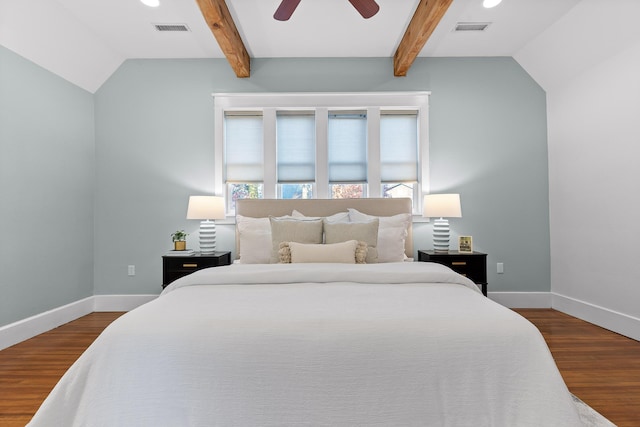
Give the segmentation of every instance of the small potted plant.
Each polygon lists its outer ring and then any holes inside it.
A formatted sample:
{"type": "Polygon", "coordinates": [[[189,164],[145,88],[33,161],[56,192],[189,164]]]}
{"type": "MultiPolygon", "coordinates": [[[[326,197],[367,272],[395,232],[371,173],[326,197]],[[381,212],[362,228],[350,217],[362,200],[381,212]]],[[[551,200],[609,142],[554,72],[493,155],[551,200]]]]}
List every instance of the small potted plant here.
{"type": "Polygon", "coordinates": [[[174,250],[178,251],[182,251],[186,250],[186,237],[189,235],[183,230],[178,230],[171,234],[172,240],[174,243],[174,250]]]}

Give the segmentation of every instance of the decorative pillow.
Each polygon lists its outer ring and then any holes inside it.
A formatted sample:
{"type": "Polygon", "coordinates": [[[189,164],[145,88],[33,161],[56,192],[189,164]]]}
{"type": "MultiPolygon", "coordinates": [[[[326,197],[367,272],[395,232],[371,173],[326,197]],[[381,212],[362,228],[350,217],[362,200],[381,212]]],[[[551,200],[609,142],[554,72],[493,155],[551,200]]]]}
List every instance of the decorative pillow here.
{"type": "Polygon", "coordinates": [[[368,248],[366,260],[366,263],[376,263],[378,258],[377,242],[378,238],[378,232],[379,222],[377,218],[372,221],[359,223],[332,223],[324,222],[325,244],[337,243],[352,240],[362,241],[366,243],[368,248]]]}
{"type": "Polygon", "coordinates": [[[367,251],[367,244],[364,242],[358,242],[354,240],[331,244],[308,244],[292,242],[281,242],[279,246],[279,255],[280,263],[351,263],[361,264],[365,263],[367,251]]]}
{"type": "Polygon", "coordinates": [[[239,252],[238,257],[241,264],[269,263],[271,256],[271,247],[272,243],[270,222],[268,217],[260,218],[247,217],[240,215],[236,215],[236,226],[238,231],[239,245],[238,243],[239,252]]]}
{"type": "Polygon", "coordinates": [[[378,251],[378,263],[405,261],[405,243],[411,221],[411,215],[405,213],[386,217],[377,217],[362,213],[350,207],[349,212],[350,220],[354,222],[370,221],[375,218],[379,219],[379,225],[377,245],[378,251]]]}
{"type": "Polygon", "coordinates": [[[368,252],[368,245],[365,243],[367,242],[359,241],[356,247],[355,256],[356,265],[357,264],[364,264],[366,263],[366,259],[368,252]]]}
{"type": "Polygon", "coordinates": [[[349,212],[341,212],[325,217],[309,217],[296,210],[293,210],[292,217],[298,219],[322,219],[328,222],[333,223],[339,223],[337,222],[345,223],[349,222],[349,212]]]}
{"type": "Polygon", "coordinates": [[[322,220],[298,220],[290,218],[286,219],[281,219],[273,217],[269,217],[271,228],[271,242],[270,263],[278,263],[279,259],[278,251],[280,242],[315,243],[322,243],[323,239],[323,224],[322,220]]]}

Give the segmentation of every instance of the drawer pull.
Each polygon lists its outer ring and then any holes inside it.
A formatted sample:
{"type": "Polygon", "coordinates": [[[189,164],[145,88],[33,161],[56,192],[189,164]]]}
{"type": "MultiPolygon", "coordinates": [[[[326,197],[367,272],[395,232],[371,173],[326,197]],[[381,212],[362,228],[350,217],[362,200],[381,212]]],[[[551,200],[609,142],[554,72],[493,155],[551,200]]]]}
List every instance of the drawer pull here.
{"type": "Polygon", "coordinates": [[[186,263],[182,265],[184,266],[182,267],[187,268],[196,268],[198,265],[195,263],[186,263]]]}
{"type": "Polygon", "coordinates": [[[453,264],[451,265],[458,266],[462,266],[468,264],[464,261],[455,261],[451,263],[453,264]]]}

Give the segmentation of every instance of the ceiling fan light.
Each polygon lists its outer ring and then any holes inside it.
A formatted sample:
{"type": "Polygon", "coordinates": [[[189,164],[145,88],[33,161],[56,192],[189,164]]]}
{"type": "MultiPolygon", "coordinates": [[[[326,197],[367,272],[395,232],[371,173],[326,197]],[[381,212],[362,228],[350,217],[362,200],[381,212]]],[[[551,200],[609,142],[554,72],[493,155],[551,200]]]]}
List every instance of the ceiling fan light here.
{"type": "Polygon", "coordinates": [[[140,0],[143,4],[149,7],[158,7],[160,4],[159,0],[140,0]]]}
{"type": "Polygon", "coordinates": [[[502,0],[483,0],[483,6],[486,8],[492,8],[496,6],[501,3],[502,0]]]}

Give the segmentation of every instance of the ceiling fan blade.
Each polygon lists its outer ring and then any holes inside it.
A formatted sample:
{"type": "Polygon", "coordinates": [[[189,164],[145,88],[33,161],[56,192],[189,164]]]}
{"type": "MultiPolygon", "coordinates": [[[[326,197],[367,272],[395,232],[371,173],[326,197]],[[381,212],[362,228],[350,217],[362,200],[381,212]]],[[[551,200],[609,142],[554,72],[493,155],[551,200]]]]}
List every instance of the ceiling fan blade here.
{"type": "Polygon", "coordinates": [[[301,0],[282,0],[282,1],[275,13],[273,14],[274,19],[281,21],[285,21],[290,18],[297,7],[301,0]]]}
{"type": "Polygon", "coordinates": [[[379,10],[379,6],[375,0],[348,0],[362,16],[366,19],[370,18],[376,14],[379,10]]]}

